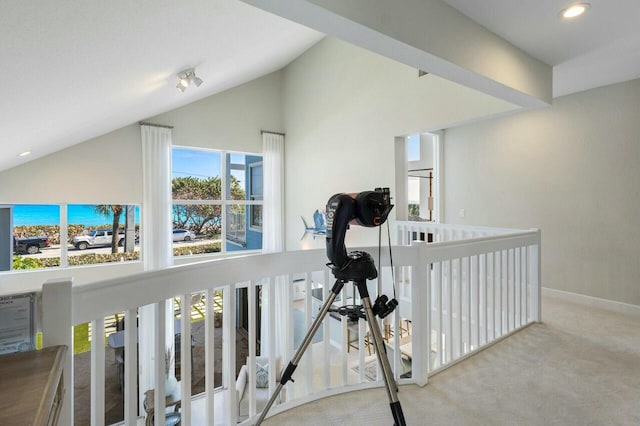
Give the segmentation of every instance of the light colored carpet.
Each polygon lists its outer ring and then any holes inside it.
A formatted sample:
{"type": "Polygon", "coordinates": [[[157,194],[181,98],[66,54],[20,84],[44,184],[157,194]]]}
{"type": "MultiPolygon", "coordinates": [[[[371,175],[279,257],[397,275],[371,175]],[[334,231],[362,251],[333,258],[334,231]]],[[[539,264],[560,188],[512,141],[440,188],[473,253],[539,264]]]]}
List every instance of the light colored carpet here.
{"type": "MultiPolygon", "coordinates": [[[[404,386],[400,388],[399,396],[408,425],[640,425],[640,317],[613,313],[545,298],[543,302],[543,323],[534,325],[432,378],[426,387],[404,386]]],[[[267,420],[264,425],[389,425],[393,423],[385,390],[380,388],[350,393],[310,403],[267,420]]]]}

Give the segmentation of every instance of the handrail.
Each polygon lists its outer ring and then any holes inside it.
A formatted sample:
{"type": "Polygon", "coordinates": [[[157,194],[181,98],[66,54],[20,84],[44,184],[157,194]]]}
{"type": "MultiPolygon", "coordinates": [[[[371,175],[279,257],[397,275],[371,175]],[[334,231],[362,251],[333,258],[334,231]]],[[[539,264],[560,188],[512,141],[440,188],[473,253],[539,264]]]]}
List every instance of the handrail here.
{"type": "MultiPolygon", "coordinates": [[[[327,270],[325,250],[308,250],[278,253],[245,255],[229,258],[208,260],[196,263],[174,266],[160,270],[143,272],[126,276],[73,287],[73,320],[75,325],[90,321],[99,316],[103,316],[171,298],[178,294],[199,292],[207,288],[219,287],[224,285],[240,283],[265,277],[291,274],[297,272],[291,270],[292,263],[300,273],[309,270],[327,270]],[[153,294],[147,291],[152,288],[153,294]],[[176,283],[180,283],[178,290],[176,283]]],[[[393,247],[393,258],[396,266],[409,265],[417,260],[416,253],[408,246],[393,247]]],[[[357,249],[367,251],[377,259],[378,247],[366,247],[357,249]]],[[[389,265],[388,254],[383,249],[382,258],[383,267],[389,265]]]]}
{"type": "Polygon", "coordinates": [[[421,226],[435,229],[450,230],[474,232],[485,232],[493,234],[498,234],[517,233],[522,232],[522,229],[516,228],[502,228],[482,226],[468,225],[447,224],[424,221],[419,222],[413,221],[395,221],[394,223],[396,227],[405,226],[415,226],[419,227],[421,226]]]}

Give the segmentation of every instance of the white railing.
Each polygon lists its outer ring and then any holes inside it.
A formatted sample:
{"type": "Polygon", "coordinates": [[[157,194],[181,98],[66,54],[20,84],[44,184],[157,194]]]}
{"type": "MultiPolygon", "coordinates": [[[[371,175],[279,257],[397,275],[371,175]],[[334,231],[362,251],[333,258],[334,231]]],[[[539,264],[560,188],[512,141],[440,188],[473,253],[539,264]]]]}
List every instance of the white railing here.
{"type": "Polygon", "coordinates": [[[489,236],[513,234],[522,232],[522,229],[502,228],[488,227],[461,225],[439,224],[431,222],[395,221],[399,245],[407,245],[414,240],[433,242],[441,242],[489,236]]]}
{"type": "MultiPolygon", "coordinates": [[[[44,345],[72,344],[71,326],[87,322],[92,323],[91,390],[91,425],[104,425],[104,317],[124,310],[126,318],[135,318],[140,307],[153,304],[156,316],[154,332],[156,339],[154,355],[156,377],[163,377],[164,369],[166,299],[181,298],[182,318],[188,318],[191,295],[204,291],[207,306],[205,318],[205,394],[191,403],[191,368],[190,361],[191,321],[181,321],[181,358],[182,424],[235,424],[238,420],[238,404],[235,385],[236,357],[236,322],[236,289],[248,288],[248,373],[249,423],[256,414],[255,366],[256,348],[256,287],[270,290],[263,293],[262,306],[268,313],[262,325],[271,337],[265,354],[269,359],[269,371],[276,371],[276,350],[272,336],[283,335],[280,357],[285,365],[292,356],[296,339],[307,330],[334,281],[327,268],[324,250],[251,255],[184,265],[76,287],[68,280],[46,283],[43,288],[44,345]],[[223,292],[223,330],[222,349],[214,348],[214,316],[212,312],[214,291],[223,292]],[[215,350],[222,353],[222,389],[213,389],[215,350]],[[303,295],[301,300],[294,300],[293,294],[303,295]]],[[[399,383],[426,384],[430,376],[540,319],[540,232],[533,230],[434,243],[416,243],[393,247],[393,272],[386,252],[382,253],[380,278],[371,282],[370,291],[372,300],[382,292],[391,296],[392,276],[411,290],[399,295],[401,306],[392,313],[393,320],[381,322],[381,330],[388,327],[387,342],[391,364],[399,383]]],[[[294,376],[296,383],[287,383],[282,403],[272,408],[271,415],[318,398],[383,384],[380,372],[368,351],[366,326],[363,320],[354,325],[344,317],[335,318],[328,315],[324,320],[321,336],[305,354],[294,376]]],[[[124,424],[133,426],[144,410],[138,411],[137,374],[137,336],[133,327],[125,327],[124,388],[124,424]]],[[[70,355],[65,372],[66,397],[64,406],[68,420],[73,409],[72,360],[70,355]]],[[[155,412],[164,412],[164,381],[156,381],[155,412]]],[[[360,299],[349,284],[341,292],[341,300],[357,304],[360,299]]],[[[378,248],[363,248],[377,260],[378,248]]],[[[156,425],[164,425],[163,416],[156,416],[156,425]]],[[[276,381],[269,380],[269,393],[273,392],[276,381]]]]}

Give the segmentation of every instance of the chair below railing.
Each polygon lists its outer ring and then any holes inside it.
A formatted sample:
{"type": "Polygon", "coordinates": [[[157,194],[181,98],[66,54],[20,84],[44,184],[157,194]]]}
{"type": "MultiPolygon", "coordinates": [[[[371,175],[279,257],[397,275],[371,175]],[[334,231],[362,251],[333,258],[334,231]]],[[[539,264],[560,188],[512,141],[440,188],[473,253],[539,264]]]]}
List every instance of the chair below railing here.
{"type": "MultiPolygon", "coordinates": [[[[197,298],[205,324],[181,320],[180,410],[181,424],[231,424],[254,421],[265,395],[271,395],[276,386],[277,361],[288,362],[330,290],[334,280],[325,266],[326,258],[323,250],[250,255],[191,264],[75,287],[69,279],[43,285],[44,336],[46,345],[66,344],[72,347],[71,326],[87,322],[92,323],[91,386],[91,425],[105,424],[105,373],[104,318],[116,312],[125,312],[125,318],[139,318],[139,332],[133,327],[124,327],[124,424],[133,425],[145,414],[141,400],[150,387],[144,384],[143,375],[150,376],[155,390],[154,412],[165,412],[165,375],[172,372],[172,359],[166,355],[168,336],[173,336],[173,297],[180,299],[180,318],[190,318],[192,295],[204,292],[204,298],[197,298]],[[192,394],[192,370],[204,371],[204,394],[194,399],[192,394]],[[191,364],[191,335],[203,328],[201,343],[205,359],[198,355],[191,364]],[[239,323],[247,324],[246,347],[236,347],[236,328],[239,323]],[[222,328],[214,327],[221,310],[215,305],[214,292],[222,297],[222,328]],[[153,335],[154,345],[148,349],[138,337],[141,332],[153,335]],[[152,312],[151,328],[145,326],[152,312]],[[235,376],[244,364],[242,376],[235,376]]],[[[400,306],[381,323],[388,356],[398,383],[426,385],[429,377],[535,321],[540,321],[540,232],[533,230],[431,243],[421,242],[393,247],[393,268],[386,253],[382,253],[379,278],[368,283],[371,297],[392,293],[394,276],[408,289],[400,298],[400,306]]],[[[286,384],[280,403],[270,411],[271,415],[315,399],[382,384],[382,377],[363,321],[353,321],[338,315],[327,315],[295,374],[295,382],[286,384]]],[[[72,424],[73,400],[72,356],[68,358],[65,374],[67,420],[72,424]]],[[[344,286],[336,305],[361,303],[351,285],[344,286]]],[[[377,248],[363,248],[377,260],[377,248]]],[[[164,416],[155,416],[155,425],[164,425],[164,416]]]]}

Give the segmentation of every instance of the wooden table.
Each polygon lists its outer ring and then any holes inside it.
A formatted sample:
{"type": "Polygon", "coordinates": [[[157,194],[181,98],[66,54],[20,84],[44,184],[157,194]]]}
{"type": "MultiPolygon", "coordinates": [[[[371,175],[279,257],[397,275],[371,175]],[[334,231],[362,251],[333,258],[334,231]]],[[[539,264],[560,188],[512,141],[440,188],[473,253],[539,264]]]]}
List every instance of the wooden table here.
{"type": "Polygon", "coordinates": [[[64,396],[63,366],[67,351],[67,346],[55,346],[39,350],[12,354],[0,356],[0,423],[10,425],[56,425],[64,396]]]}

